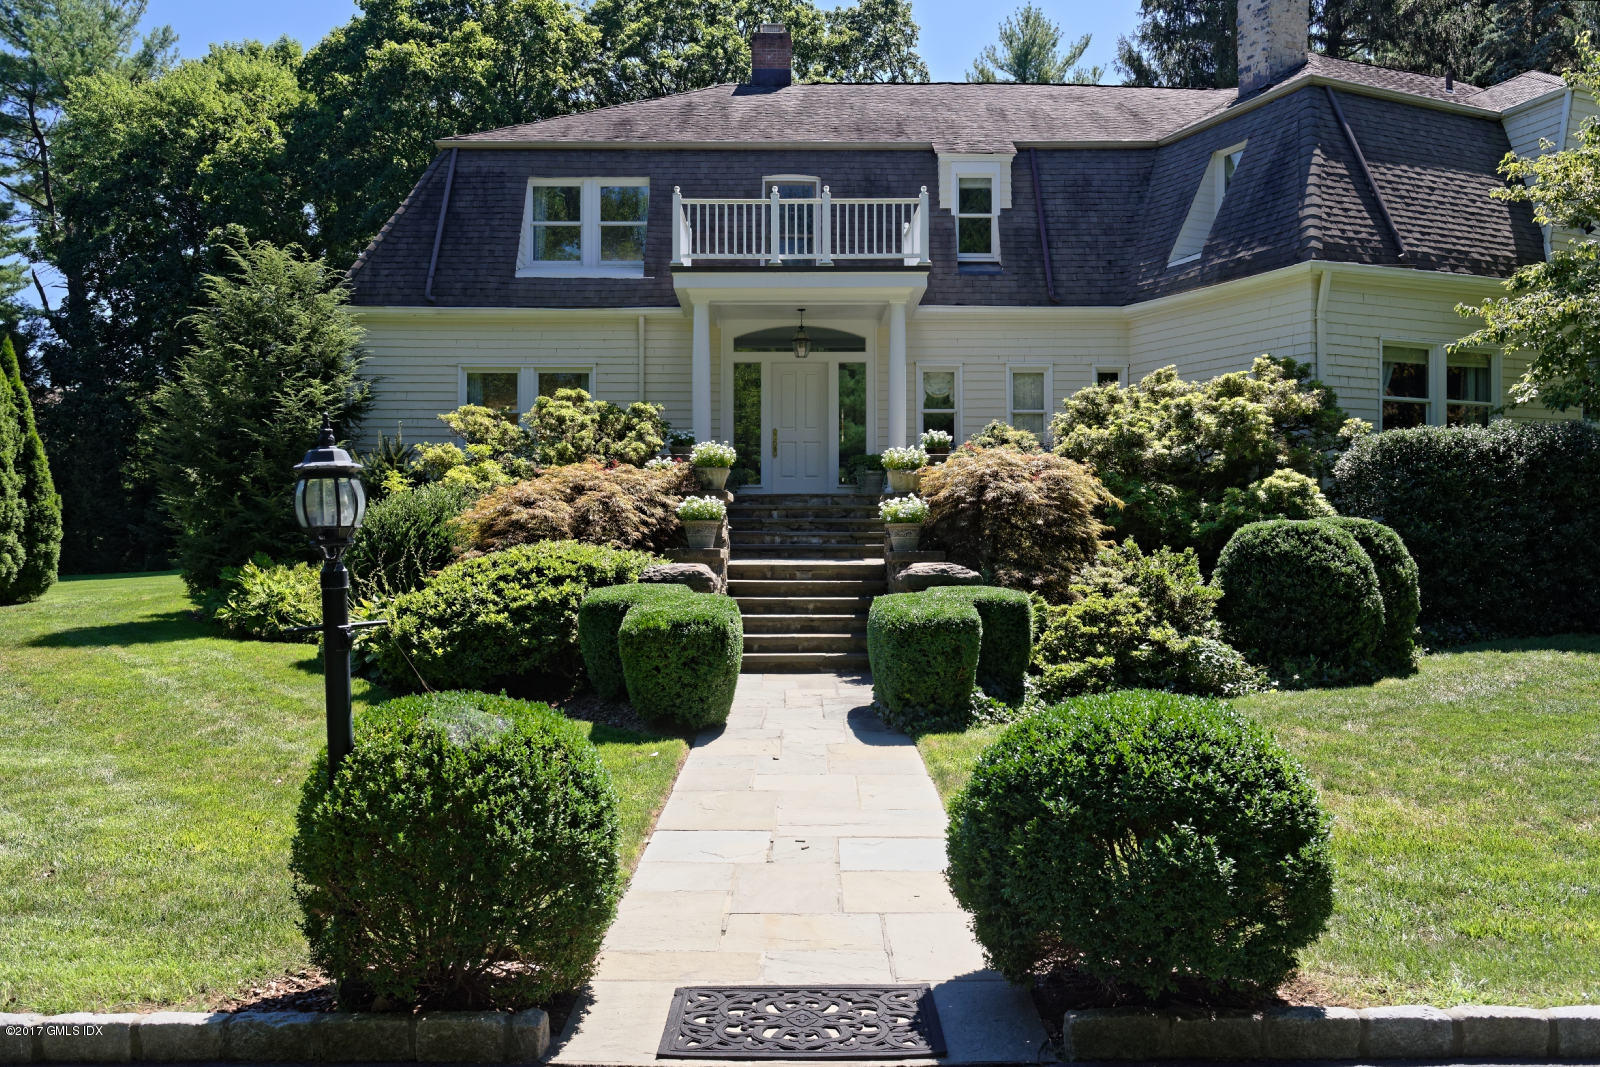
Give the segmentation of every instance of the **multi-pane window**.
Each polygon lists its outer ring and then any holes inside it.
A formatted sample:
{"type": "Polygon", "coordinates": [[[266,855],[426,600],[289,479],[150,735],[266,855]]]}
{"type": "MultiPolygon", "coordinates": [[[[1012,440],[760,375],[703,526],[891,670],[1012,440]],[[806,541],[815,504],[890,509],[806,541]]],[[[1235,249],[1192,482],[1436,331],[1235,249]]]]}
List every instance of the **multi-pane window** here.
{"type": "Polygon", "coordinates": [[[998,258],[997,217],[994,210],[993,180],[988,177],[957,177],[957,195],[958,259],[973,260],[992,260],[998,258]]]}
{"type": "Polygon", "coordinates": [[[1445,425],[1487,425],[1493,404],[1492,374],[1492,358],[1482,353],[1461,353],[1448,356],[1445,379],[1445,425]]]}
{"type": "Polygon", "coordinates": [[[1095,368],[1095,385],[1103,387],[1121,385],[1123,378],[1123,372],[1119,369],[1095,368]]]}
{"type": "Polygon", "coordinates": [[[942,430],[956,436],[957,409],[956,388],[956,374],[954,370],[926,369],[921,372],[920,415],[920,432],[931,430],[942,430]]]}
{"type": "Polygon", "coordinates": [[[519,253],[518,270],[520,274],[642,274],[648,215],[649,187],[644,179],[532,179],[529,183],[525,212],[525,232],[519,253]]]}
{"type": "Polygon", "coordinates": [[[1382,430],[1423,426],[1429,422],[1429,348],[1385,344],[1382,351],[1382,430]]]}
{"type": "Polygon", "coordinates": [[[464,371],[464,403],[488,407],[513,419],[531,408],[537,397],[552,397],[559,389],[579,389],[591,392],[591,371],[587,369],[541,368],[490,368],[464,371]]]}
{"type": "Polygon", "coordinates": [[[490,408],[496,411],[511,415],[519,413],[519,372],[512,371],[469,371],[466,375],[466,403],[490,408]]]}
{"type": "Polygon", "coordinates": [[[1047,393],[1046,374],[1044,370],[1012,370],[1010,377],[1010,424],[1016,428],[1030,431],[1042,439],[1044,435],[1048,402],[1047,393]]]}

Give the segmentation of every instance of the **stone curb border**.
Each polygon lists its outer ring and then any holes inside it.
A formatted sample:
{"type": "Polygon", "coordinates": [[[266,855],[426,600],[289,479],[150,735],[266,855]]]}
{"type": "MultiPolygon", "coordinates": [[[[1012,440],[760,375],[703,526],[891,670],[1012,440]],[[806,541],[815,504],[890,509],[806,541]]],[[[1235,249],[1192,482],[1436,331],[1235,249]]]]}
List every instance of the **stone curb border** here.
{"type": "Polygon", "coordinates": [[[534,1009],[517,1012],[444,1012],[416,1016],[367,1013],[203,1013],[172,1012],[108,1014],[80,1013],[53,1016],[0,1014],[0,1064],[71,1062],[100,1063],[226,1061],[255,1062],[291,1061],[341,1063],[369,1061],[416,1062],[531,1063],[544,1059],[550,1046],[550,1024],[545,1011],[534,1009]]]}
{"type": "Polygon", "coordinates": [[[1560,1058],[1600,1058],[1600,1005],[1537,1009],[1501,1006],[1464,1006],[1444,1010],[1426,1006],[1387,1006],[1363,1009],[1298,1007],[1251,1014],[1193,1015],[1133,1009],[1070,1011],[1064,1016],[1062,1057],[1069,1061],[1181,1059],[1206,1060],[1246,1060],[1436,1059],[1449,1057],[1560,1058]]]}

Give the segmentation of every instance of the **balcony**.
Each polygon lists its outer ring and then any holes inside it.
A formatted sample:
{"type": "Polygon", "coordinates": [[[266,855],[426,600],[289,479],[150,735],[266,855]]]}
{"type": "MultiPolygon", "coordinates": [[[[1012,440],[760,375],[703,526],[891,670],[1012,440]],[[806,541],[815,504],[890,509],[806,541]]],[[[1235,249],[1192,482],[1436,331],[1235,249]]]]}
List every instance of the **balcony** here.
{"type": "Polygon", "coordinates": [[[886,262],[912,267],[928,265],[930,204],[926,186],[915,198],[835,198],[824,185],[819,197],[781,198],[776,185],[767,198],[688,198],[675,186],[673,200],[672,265],[681,267],[728,262],[747,262],[775,266],[800,265],[824,267],[843,262],[886,262]]]}

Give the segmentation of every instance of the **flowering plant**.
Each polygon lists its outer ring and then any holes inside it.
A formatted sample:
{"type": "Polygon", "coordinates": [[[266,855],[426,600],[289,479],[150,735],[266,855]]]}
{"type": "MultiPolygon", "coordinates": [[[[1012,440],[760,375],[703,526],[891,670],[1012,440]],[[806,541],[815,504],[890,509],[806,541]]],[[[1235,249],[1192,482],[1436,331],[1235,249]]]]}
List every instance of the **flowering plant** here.
{"type": "Polygon", "coordinates": [[[879,509],[881,519],[887,524],[920,524],[925,521],[928,513],[927,504],[914,493],[904,496],[881,501],[879,509]]]}
{"type": "Polygon", "coordinates": [[[691,452],[690,461],[695,467],[720,468],[731,468],[736,460],[737,454],[734,448],[727,442],[705,441],[696,444],[691,452]]]}
{"type": "Polygon", "coordinates": [[[923,432],[920,438],[920,445],[925,450],[948,450],[952,444],[953,438],[949,432],[941,430],[928,430],[923,432]]]}
{"type": "Polygon", "coordinates": [[[928,454],[921,447],[895,447],[884,450],[879,457],[884,470],[915,470],[925,467],[928,463],[928,454]]]}
{"type": "Polygon", "coordinates": [[[715,521],[719,522],[725,518],[726,508],[722,500],[710,496],[696,497],[691,496],[684,499],[677,507],[677,514],[681,521],[715,521]]]}
{"type": "Polygon", "coordinates": [[[649,460],[645,463],[645,469],[656,470],[665,469],[669,469],[676,465],[676,461],[668,457],[656,457],[649,460]]]}

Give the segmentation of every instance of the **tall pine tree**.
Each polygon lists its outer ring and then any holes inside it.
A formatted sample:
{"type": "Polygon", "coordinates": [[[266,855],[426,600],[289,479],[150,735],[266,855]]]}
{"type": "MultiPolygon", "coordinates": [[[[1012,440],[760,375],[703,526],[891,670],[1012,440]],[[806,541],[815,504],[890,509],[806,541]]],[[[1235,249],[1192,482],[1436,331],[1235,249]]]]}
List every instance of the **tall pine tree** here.
{"type": "Polygon", "coordinates": [[[4,412],[13,425],[9,438],[15,442],[13,467],[17,480],[18,497],[20,560],[15,573],[9,580],[0,579],[0,605],[28,601],[39,598],[56,580],[62,532],[60,498],[56,492],[42,441],[37,431],[32,406],[12,340],[8,335],[0,345],[0,392],[8,392],[11,399],[4,412]]]}
{"type": "Polygon", "coordinates": [[[22,478],[19,466],[22,452],[20,426],[15,394],[6,381],[0,383],[0,586],[7,586],[16,581],[22,570],[25,554],[23,543],[26,520],[22,497],[22,478]]]}

